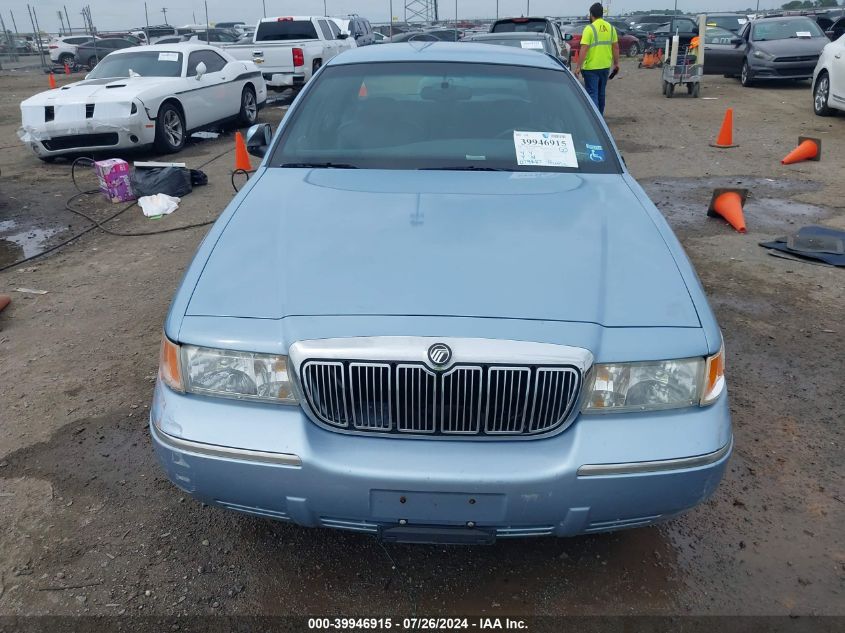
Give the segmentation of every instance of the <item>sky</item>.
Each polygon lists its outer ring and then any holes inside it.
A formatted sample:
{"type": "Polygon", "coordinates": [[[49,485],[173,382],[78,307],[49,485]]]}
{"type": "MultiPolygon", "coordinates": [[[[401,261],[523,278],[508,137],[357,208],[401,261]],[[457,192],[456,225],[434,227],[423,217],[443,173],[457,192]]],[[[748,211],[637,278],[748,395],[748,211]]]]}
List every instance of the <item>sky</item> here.
{"type": "MultiPolygon", "coordinates": [[[[1,0],[0,13],[8,29],[12,29],[11,18],[13,13],[19,32],[32,32],[27,6],[35,7],[40,28],[48,32],[57,32],[60,26],[57,11],[66,6],[73,29],[82,29],[83,21],[80,12],[86,4],[90,7],[95,26],[100,30],[113,30],[141,26],[145,23],[144,0],[29,0],[1,0]]],[[[585,15],[592,0],[498,0],[500,16],[525,14],[529,1],[531,15],[585,15]]],[[[176,26],[195,22],[205,23],[203,0],[147,0],[150,25],[164,23],[161,8],[167,8],[167,22],[176,26]]],[[[262,0],[207,0],[210,22],[241,20],[251,24],[263,16],[262,0]]],[[[340,16],[356,13],[375,22],[388,22],[390,14],[390,0],[325,0],[328,15],[340,16]]],[[[302,15],[323,14],[323,0],[263,0],[269,15],[302,15]]],[[[756,0],[678,0],[678,8],[692,13],[702,10],[722,11],[756,5],[756,0]]],[[[495,17],[496,0],[457,0],[458,19],[495,17]]],[[[650,10],[672,8],[675,0],[609,0],[611,15],[639,9],[650,10]]],[[[440,19],[454,19],[456,8],[454,0],[440,0],[439,5],[440,19]]],[[[403,21],[405,0],[393,0],[393,16],[403,21]]],[[[778,7],[784,0],[761,0],[760,9],[778,7]]]]}

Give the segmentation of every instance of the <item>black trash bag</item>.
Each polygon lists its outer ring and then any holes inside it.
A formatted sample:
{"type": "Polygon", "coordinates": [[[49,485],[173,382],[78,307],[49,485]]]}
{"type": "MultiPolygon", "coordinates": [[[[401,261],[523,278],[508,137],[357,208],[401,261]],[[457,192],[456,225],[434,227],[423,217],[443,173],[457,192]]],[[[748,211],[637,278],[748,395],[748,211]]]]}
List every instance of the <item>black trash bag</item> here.
{"type": "Polygon", "coordinates": [[[190,169],[190,174],[191,182],[193,186],[202,186],[207,185],[208,181],[207,173],[197,169],[190,169]]]}
{"type": "Polygon", "coordinates": [[[131,179],[133,191],[138,198],[161,193],[180,198],[192,191],[192,180],[190,171],[183,167],[153,167],[151,168],[136,168],[133,173],[131,179]]]}

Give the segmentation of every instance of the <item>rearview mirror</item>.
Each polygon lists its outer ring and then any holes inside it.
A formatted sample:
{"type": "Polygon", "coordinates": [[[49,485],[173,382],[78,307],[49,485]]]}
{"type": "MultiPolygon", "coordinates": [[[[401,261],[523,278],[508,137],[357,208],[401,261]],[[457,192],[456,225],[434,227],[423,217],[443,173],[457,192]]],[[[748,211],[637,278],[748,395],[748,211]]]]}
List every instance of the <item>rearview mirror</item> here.
{"type": "Polygon", "coordinates": [[[264,157],[270,146],[272,139],[272,128],[270,124],[265,123],[263,124],[256,124],[250,127],[246,134],[246,144],[248,153],[258,157],[264,157]]]}
{"type": "Polygon", "coordinates": [[[199,63],[196,67],[196,80],[200,80],[203,75],[207,72],[207,67],[204,62],[199,62],[199,63]]]}

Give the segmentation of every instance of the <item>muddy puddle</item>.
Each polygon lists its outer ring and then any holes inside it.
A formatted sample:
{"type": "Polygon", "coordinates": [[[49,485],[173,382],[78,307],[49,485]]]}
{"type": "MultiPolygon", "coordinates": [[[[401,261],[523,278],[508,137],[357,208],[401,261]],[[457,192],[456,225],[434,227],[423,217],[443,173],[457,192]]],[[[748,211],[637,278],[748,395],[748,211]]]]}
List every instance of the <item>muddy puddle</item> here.
{"type": "Polygon", "coordinates": [[[23,227],[13,220],[0,221],[0,266],[4,266],[35,255],[45,250],[47,242],[63,229],[59,227],[42,228],[34,227],[23,227]]]}
{"type": "Polygon", "coordinates": [[[711,178],[659,179],[641,182],[648,195],[674,228],[686,229],[692,227],[703,236],[715,235],[723,230],[723,223],[717,219],[707,218],[707,211],[714,188],[739,188],[748,190],[748,198],[744,207],[746,223],[757,231],[765,233],[780,234],[791,232],[804,225],[820,223],[831,214],[831,210],[824,207],[793,201],[789,197],[813,190],[817,185],[807,181],[776,180],[765,178],[711,178]]]}

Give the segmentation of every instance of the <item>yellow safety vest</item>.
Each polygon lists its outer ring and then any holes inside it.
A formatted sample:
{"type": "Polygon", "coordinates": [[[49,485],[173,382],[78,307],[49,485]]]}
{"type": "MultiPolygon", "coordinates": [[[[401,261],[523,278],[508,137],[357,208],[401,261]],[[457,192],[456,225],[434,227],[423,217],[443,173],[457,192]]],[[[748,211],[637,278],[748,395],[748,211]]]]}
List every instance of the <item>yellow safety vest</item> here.
{"type": "Polygon", "coordinates": [[[586,58],[582,60],[581,69],[586,70],[595,70],[611,68],[613,61],[612,45],[618,42],[618,36],[615,28],[610,24],[602,19],[598,19],[586,26],[582,34],[581,44],[589,46],[586,58]]]}

